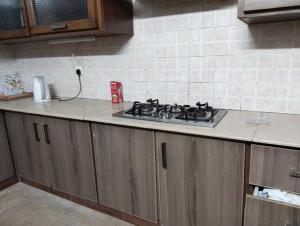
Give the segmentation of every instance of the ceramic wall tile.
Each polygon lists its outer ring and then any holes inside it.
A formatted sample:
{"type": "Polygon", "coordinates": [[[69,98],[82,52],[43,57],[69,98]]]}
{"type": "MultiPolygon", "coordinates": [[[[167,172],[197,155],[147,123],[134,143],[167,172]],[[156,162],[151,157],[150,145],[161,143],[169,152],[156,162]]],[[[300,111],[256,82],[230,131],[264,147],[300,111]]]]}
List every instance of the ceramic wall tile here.
{"type": "Polygon", "coordinates": [[[112,79],[123,82],[125,100],[131,101],[136,100],[143,101],[147,98],[160,98],[162,102],[187,102],[194,105],[197,101],[208,102],[216,107],[236,109],[296,113],[300,114],[300,60],[300,23],[296,21],[267,24],[247,25],[237,19],[237,0],[136,0],[134,4],[134,36],[128,37],[124,36],[99,38],[94,42],[73,44],[53,45],[49,46],[45,43],[29,43],[7,46],[0,46],[0,73],[15,72],[20,72],[26,90],[31,91],[33,76],[44,75],[49,82],[54,93],[60,96],[72,96],[78,90],[78,81],[74,71],[76,64],[81,64],[83,68],[83,91],[81,98],[111,99],[109,83],[112,79]]]}

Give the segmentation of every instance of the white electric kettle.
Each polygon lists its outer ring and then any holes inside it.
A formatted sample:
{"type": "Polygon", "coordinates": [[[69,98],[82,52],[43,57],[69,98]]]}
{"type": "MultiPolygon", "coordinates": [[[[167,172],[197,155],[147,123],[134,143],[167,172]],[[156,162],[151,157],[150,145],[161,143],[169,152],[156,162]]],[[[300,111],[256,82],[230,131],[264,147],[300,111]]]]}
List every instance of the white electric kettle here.
{"type": "Polygon", "coordinates": [[[34,77],[34,98],[35,102],[39,103],[43,103],[47,102],[51,100],[50,94],[49,87],[44,77],[42,76],[36,76],[38,77],[34,77]]]}

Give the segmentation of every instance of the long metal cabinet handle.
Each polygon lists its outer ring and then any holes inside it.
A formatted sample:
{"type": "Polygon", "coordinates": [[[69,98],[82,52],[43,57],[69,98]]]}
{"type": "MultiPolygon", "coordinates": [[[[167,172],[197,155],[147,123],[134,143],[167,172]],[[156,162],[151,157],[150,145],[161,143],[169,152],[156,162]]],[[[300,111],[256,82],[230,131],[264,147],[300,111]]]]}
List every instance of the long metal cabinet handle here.
{"type": "Polygon", "coordinates": [[[25,24],[24,13],[24,7],[21,7],[20,11],[20,15],[21,23],[22,28],[25,28],[25,24]]]}
{"type": "Polygon", "coordinates": [[[30,0],[30,4],[31,8],[30,6],[31,10],[31,13],[34,24],[35,25],[37,25],[37,21],[35,11],[35,6],[33,2],[33,0],[30,0]]]}
{"type": "Polygon", "coordinates": [[[289,176],[291,177],[300,178],[300,171],[298,171],[294,169],[289,169],[289,176]]]}
{"type": "Polygon", "coordinates": [[[294,226],[291,224],[285,224],[285,226],[294,226]]]}
{"type": "Polygon", "coordinates": [[[58,30],[63,30],[68,28],[67,24],[54,24],[56,25],[52,25],[50,26],[53,31],[58,30]]]}
{"type": "Polygon", "coordinates": [[[167,169],[167,156],[166,143],[162,143],[161,145],[162,153],[162,165],[164,169],[167,169]]]}
{"type": "Polygon", "coordinates": [[[37,123],[33,123],[35,137],[37,142],[40,142],[39,133],[38,135],[38,130],[37,125],[38,127],[37,123]]]}
{"type": "Polygon", "coordinates": [[[48,130],[48,125],[46,124],[42,127],[44,127],[44,131],[46,143],[49,144],[50,144],[50,142],[48,130]]]}

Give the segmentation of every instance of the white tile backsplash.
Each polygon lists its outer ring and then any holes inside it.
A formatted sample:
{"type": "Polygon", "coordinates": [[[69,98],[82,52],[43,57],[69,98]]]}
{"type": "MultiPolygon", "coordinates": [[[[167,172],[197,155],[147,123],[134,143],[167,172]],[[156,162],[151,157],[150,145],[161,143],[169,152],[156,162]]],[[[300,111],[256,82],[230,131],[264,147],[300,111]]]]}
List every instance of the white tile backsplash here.
{"type": "Polygon", "coordinates": [[[78,87],[78,83],[74,70],[77,63],[71,54],[77,55],[77,60],[83,67],[83,92],[81,96],[85,98],[110,99],[110,92],[109,81],[116,80],[123,82],[125,100],[138,100],[143,101],[147,98],[160,98],[163,103],[187,103],[194,104],[199,101],[207,101],[216,107],[236,109],[296,113],[300,115],[300,21],[295,21],[269,24],[247,25],[237,19],[237,11],[236,0],[135,0],[134,5],[134,23],[135,35],[131,37],[127,36],[98,38],[95,42],[87,43],[56,45],[49,45],[45,42],[20,44],[12,46],[0,46],[0,73],[20,71],[26,90],[32,90],[32,81],[34,76],[41,75],[45,76],[58,96],[72,96],[78,87]]]}

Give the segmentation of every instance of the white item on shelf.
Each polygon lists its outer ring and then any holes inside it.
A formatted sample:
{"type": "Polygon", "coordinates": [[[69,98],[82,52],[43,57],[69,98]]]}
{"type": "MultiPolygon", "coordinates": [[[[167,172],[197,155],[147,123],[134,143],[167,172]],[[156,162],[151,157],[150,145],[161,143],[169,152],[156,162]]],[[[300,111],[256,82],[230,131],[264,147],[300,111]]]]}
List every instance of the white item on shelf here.
{"type": "Polygon", "coordinates": [[[44,77],[42,76],[38,76],[34,78],[34,98],[35,102],[39,103],[43,103],[47,102],[51,100],[50,94],[49,87],[44,77]]]}
{"type": "Polygon", "coordinates": [[[258,186],[256,190],[256,187],[254,191],[254,196],[256,196],[266,198],[271,200],[283,202],[289,204],[296,205],[300,206],[300,196],[295,194],[294,194],[284,191],[277,189],[273,189],[265,188],[261,191],[258,191],[257,193],[258,186]]]}

